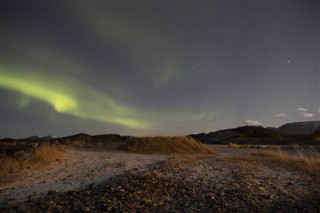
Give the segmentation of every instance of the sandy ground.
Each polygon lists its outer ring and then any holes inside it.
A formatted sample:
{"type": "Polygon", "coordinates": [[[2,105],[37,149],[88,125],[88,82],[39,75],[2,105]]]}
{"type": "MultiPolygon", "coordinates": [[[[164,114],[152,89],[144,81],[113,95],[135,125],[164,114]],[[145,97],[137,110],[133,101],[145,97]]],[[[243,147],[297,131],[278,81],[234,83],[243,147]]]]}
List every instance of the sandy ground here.
{"type": "Polygon", "coordinates": [[[127,171],[141,171],[147,168],[154,163],[168,159],[170,156],[158,155],[147,155],[127,153],[117,151],[109,150],[79,149],[74,149],[67,152],[64,156],[61,162],[55,164],[48,169],[40,171],[25,171],[13,179],[7,180],[8,183],[2,187],[0,195],[0,203],[11,199],[24,200],[32,196],[40,196],[47,193],[49,191],[56,191],[58,192],[72,190],[91,184],[98,184],[104,181],[108,181],[112,177],[125,173],[127,171]]]}
{"type": "MultiPolygon", "coordinates": [[[[203,157],[182,157],[163,155],[154,155],[136,154],[121,152],[113,150],[75,149],[68,151],[60,162],[43,171],[25,171],[21,176],[11,180],[3,187],[0,193],[0,203],[22,201],[28,198],[34,198],[57,192],[65,192],[71,190],[79,190],[84,189],[91,185],[97,186],[109,182],[111,178],[121,174],[128,174],[133,175],[142,171],[149,172],[152,177],[157,177],[166,180],[172,178],[178,178],[182,180],[186,183],[193,184],[196,190],[204,188],[202,193],[211,195],[210,189],[215,192],[212,196],[213,201],[216,200],[216,206],[230,201],[224,200],[225,194],[229,193],[231,197],[241,195],[238,202],[242,202],[241,196],[251,195],[250,199],[259,199],[254,201],[261,206],[269,206],[273,202],[278,204],[279,199],[284,199],[283,206],[288,206],[292,205],[296,202],[307,208],[313,208],[314,206],[311,201],[301,201],[301,198],[313,197],[320,194],[320,186],[319,177],[310,174],[301,170],[287,167],[263,160],[257,161],[251,154],[265,152],[269,152],[269,150],[254,149],[230,149],[225,146],[210,146],[216,153],[215,155],[203,157]],[[162,161],[164,165],[154,170],[162,161]]],[[[235,202],[230,202],[231,207],[235,202]]],[[[157,196],[155,193],[155,201],[157,196]]]]}

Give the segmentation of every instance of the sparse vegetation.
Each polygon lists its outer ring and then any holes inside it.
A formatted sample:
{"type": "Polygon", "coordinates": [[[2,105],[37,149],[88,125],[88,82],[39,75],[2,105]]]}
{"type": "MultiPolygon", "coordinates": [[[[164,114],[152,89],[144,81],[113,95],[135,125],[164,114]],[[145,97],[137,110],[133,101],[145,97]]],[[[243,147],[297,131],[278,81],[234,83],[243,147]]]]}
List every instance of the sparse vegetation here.
{"type": "Polygon", "coordinates": [[[228,144],[228,148],[240,148],[240,145],[236,143],[229,142],[228,144]]]}
{"type": "Polygon", "coordinates": [[[205,145],[198,142],[194,139],[190,137],[180,136],[175,137],[148,137],[134,138],[124,145],[118,148],[127,151],[140,153],[157,154],[212,154],[213,152],[205,145]]]}
{"type": "Polygon", "coordinates": [[[284,164],[288,166],[292,166],[303,170],[317,175],[320,175],[320,162],[319,155],[315,149],[311,147],[307,150],[302,147],[298,145],[293,145],[295,152],[292,156],[282,151],[281,147],[276,151],[271,152],[267,153],[261,153],[257,155],[264,156],[271,158],[271,159],[284,164]]]}
{"type": "Polygon", "coordinates": [[[49,145],[45,145],[36,149],[35,153],[31,156],[27,155],[22,155],[18,157],[12,157],[14,156],[6,157],[5,157],[1,159],[0,170],[0,176],[1,176],[19,171],[23,169],[40,169],[47,166],[48,165],[61,159],[62,155],[64,154],[67,149],[66,146],[56,145],[51,146],[49,145]]]}

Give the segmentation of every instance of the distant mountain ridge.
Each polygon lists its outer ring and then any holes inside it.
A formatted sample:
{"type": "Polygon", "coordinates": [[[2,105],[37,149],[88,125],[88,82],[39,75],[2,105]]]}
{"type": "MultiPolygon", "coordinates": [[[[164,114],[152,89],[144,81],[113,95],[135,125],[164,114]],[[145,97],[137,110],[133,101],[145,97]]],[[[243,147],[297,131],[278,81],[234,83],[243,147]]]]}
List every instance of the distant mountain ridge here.
{"type": "Polygon", "coordinates": [[[231,141],[236,141],[240,143],[250,142],[255,143],[280,143],[295,142],[313,140],[319,140],[320,125],[320,121],[308,121],[306,122],[298,122],[288,123],[281,126],[279,128],[269,127],[266,128],[261,126],[243,126],[236,128],[221,130],[213,132],[206,133],[194,134],[188,135],[191,137],[195,138],[195,139],[204,143],[227,143],[231,141]]]}
{"type": "MultiPolygon", "coordinates": [[[[235,128],[206,133],[194,134],[188,135],[199,142],[209,144],[226,144],[231,143],[251,145],[259,144],[260,145],[280,145],[307,144],[320,145],[320,121],[312,121],[308,122],[297,122],[285,124],[278,128],[257,126],[243,126],[235,128]]],[[[0,139],[0,156],[6,156],[19,155],[27,153],[35,153],[36,148],[46,145],[70,145],[79,148],[84,148],[103,147],[106,145],[110,147],[118,147],[123,144],[134,143],[138,141],[144,141],[143,137],[123,136],[116,134],[90,135],[83,133],[59,138],[50,135],[45,137],[32,136],[27,138],[15,139],[8,138],[0,139]]]]}
{"type": "MultiPolygon", "coordinates": [[[[306,122],[296,122],[284,124],[278,128],[257,126],[242,126],[235,128],[220,130],[214,132],[194,134],[190,134],[189,136],[203,143],[215,143],[219,144],[226,143],[237,140],[250,141],[252,138],[252,143],[264,141],[262,143],[283,143],[295,141],[304,141],[313,140],[317,141],[320,140],[320,121],[308,121],[306,122]]],[[[24,142],[45,143],[49,143],[72,144],[76,143],[85,145],[88,144],[100,144],[112,142],[120,143],[135,140],[140,137],[126,136],[122,136],[117,134],[90,135],[83,133],[59,138],[50,135],[42,137],[35,136],[19,139],[12,139],[8,138],[0,139],[0,142],[18,142],[22,145],[24,142]]]]}
{"type": "Polygon", "coordinates": [[[320,121],[310,121],[306,122],[300,122],[288,123],[283,125],[278,128],[279,132],[284,135],[310,135],[312,134],[319,129],[320,129],[320,121]]]}
{"type": "Polygon", "coordinates": [[[33,141],[39,140],[46,141],[52,141],[57,139],[57,137],[50,135],[45,136],[41,137],[40,137],[36,135],[32,136],[31,136],[26,139],[33,141]]]}

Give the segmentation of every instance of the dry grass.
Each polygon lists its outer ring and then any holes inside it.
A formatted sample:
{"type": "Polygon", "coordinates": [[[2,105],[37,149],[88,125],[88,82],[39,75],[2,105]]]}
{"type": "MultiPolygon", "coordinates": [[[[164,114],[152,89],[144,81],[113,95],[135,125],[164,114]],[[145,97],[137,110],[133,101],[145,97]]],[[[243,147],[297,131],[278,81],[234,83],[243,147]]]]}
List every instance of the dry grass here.
{"type": "MultiPolygon", "coordinates": [[[[93,148],[95,147],[93,143],[87,142],[84,140],[74,140],[76,141],[72,141],[72,142],[69,146],[72,148],[93,148]]],[[[97,144],[96,146],[98,146],[97,144]]]]}
{"type": "Polygon", "coordinates": [[[0,176],[6,175],[9,174],[26,169],[39,169],[47,167],[49,165],[54,162],[59,161],[67,149],[65,146],[58,145],[52,146],[46,145],[40,147],[36,149],[35,154],[31,157],[8,157],[1,159],[0,170],[0,176]]]}
{"type": "Polygon", "coordinates": [[[232,149],[239,148],[240,148],[240,145],[236,143],[229,142],[228,144],[228,148],[234,148],[232,149]]]}
{"type": "Polygon", "coordinates": [[[120,149],[132,152],[142,153],[155,154],[212,154],[213,152],[205,145],[198,142],[192,138],[183,136],[179,136],[175,137],[142,137],[135,140],[129,142],[123,146],[118,149],[120,149]]]}
{"type": "Polygon", "coordinates": [[[266,153],[261,155],[265,156],[271,158],[271,159],[284,164],[288,166],[295,167],[314,174],[319,175],[320,175],[320,156],[318,152],[314,149],[310,148],[306,150],[302,147],[298,145],[293,145],[295,152],[291,155],[285,153],[280,147],[277,151],[273,151],[266,154],[266,153]]]}

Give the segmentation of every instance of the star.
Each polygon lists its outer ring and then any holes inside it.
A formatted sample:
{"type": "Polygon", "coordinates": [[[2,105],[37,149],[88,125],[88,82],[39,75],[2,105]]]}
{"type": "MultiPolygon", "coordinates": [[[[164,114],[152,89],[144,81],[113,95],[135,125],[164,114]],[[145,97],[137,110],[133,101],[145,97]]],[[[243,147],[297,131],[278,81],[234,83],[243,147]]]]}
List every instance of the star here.
{"type": "Polygon", "coordinates": [[[240,47],[244,47],[243,43],[242,42],[238,42],[238,46],[240,47]]]}

